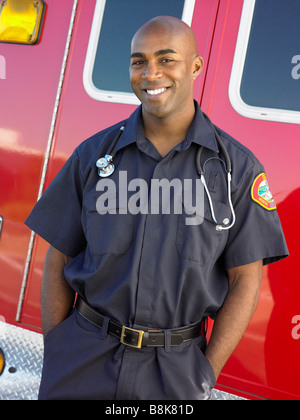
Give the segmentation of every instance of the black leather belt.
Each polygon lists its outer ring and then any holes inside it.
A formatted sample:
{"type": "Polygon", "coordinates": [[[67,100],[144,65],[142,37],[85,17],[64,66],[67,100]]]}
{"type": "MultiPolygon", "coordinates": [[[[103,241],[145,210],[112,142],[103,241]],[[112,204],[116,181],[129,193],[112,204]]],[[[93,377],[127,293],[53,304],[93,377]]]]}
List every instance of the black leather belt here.
{"type": "MultiPolygon", "coordinates": [[[[156,330],[152,329],[147,331],[134,329],[120,325],[117,321],[110,319],[108,326],[108,333],[118,338],[122,344],[135,348],[150,347],[161,347],[165,346],[165,332],[160,329],[156,330]]],[[[207,318],[191,327],[185,327],[174,330],[171,330],[171,346],[178,346],[182,343],[200,336],[206,334],[207,326],[207,318]]],[[[76,304],[76,307],[79,313],[85,318],[100,328],[102,327],[105,317],[105,316],[98,312],[87,304],[83,299],[78,296],[76,304]]]]}

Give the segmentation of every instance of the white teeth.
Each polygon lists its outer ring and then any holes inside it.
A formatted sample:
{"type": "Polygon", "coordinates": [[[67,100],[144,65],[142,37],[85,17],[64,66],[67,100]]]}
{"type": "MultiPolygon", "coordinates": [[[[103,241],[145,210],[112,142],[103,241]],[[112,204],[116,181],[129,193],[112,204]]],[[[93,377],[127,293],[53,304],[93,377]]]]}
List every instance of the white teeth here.
{"type": "Polygon", "coordinates": [[[151,90],[147,90],[147,93],[150,95],[157,95],[162,93],[168,89],[164,88],[160,88],[162,89],[151,90]]]}

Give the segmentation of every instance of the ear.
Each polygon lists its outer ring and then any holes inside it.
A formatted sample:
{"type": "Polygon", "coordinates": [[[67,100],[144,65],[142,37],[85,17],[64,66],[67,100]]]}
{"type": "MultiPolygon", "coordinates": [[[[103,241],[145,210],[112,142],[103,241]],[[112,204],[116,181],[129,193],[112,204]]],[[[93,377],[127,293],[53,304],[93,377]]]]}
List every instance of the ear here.
{"type": "Polygon", "coordinates": [[[194,59],[193,64],[193,69],[192,78],[195,80],[201,73],[204,65],[204,61],[202,57],[198,56],[194,59]]]}

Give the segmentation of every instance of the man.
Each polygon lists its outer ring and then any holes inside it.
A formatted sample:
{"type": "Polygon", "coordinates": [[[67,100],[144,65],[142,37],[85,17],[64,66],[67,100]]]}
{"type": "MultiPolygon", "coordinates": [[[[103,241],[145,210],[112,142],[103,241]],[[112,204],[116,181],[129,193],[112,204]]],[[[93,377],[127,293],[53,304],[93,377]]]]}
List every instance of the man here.
{"type": "Polygon", "coordinates": [[[231,229],[216,229],[208,199],[203,189],[194,190],[199,178],[195,163],[198,147],[203,146],[201,159],[217,218],[228,226],[232,217],[227,195],[226,175],[222,162],[225,158],[219,149],[213,127],[193,99],[193,83],[203,68],[203,60],[198,54],[194,33],[185,23],[172,17],[158,17],[145,24],[134,36],[131,47],[130,77],[132,88],[142,104],[129,118],[113,152],[116,169],[108,179],[99,177],[95,157],[104,156],[124,122],[101,132],[79,145],[25,222],[51,244],[46,257],[41,293],[42,322],[45,341],[44,365],[39,398],[45,399],[208,399],[223,367],[244,333],[256,307],[262,275],[262,266],[285,257],[288,253],[273,198],[267,202],[275,208],[270,211],[255,199],[257,180],[265,170],[252,153],[221,130],[217,130],[232,162],[232,198],[237,220],[231,229]],[[174,202],[174,209],[166,212],[153,194],[154,183],[169,180],[169,193],[174,202]],[[187,190],[193,198],[189,211],[185,211],[187,200],[180,201],[182,212],[175,211],[175,189],[170,187],[175,179],[184,187],[192,180],[194,188],[187,190]],[[207,347],[205,336],[205,321],[208,316],[215,319],[212,335],[207,347]],[[136,193],[146,185],[148,190],[146,195],[136,193]],[[76,309],[72,310],[75,294],[78,294],[76,309]],[[203,210],[193,207],[195,200],[199,208],[199,196],[203,210]],[[191,219],[202,212],[202,219],[191,219]]]}

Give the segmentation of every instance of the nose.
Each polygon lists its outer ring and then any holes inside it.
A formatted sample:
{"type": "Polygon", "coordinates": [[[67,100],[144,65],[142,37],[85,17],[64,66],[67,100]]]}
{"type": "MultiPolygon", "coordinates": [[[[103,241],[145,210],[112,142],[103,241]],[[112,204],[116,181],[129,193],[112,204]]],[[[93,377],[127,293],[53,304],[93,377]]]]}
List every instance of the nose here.
{"type": "Polygon", "coordinates": [[[150,81],[152,81],[160,77],[161,76],[161,72],[157,63],[152,62],[148,61],[147,66],[144,71],[143,76],[146,79],[150,81]]]}

